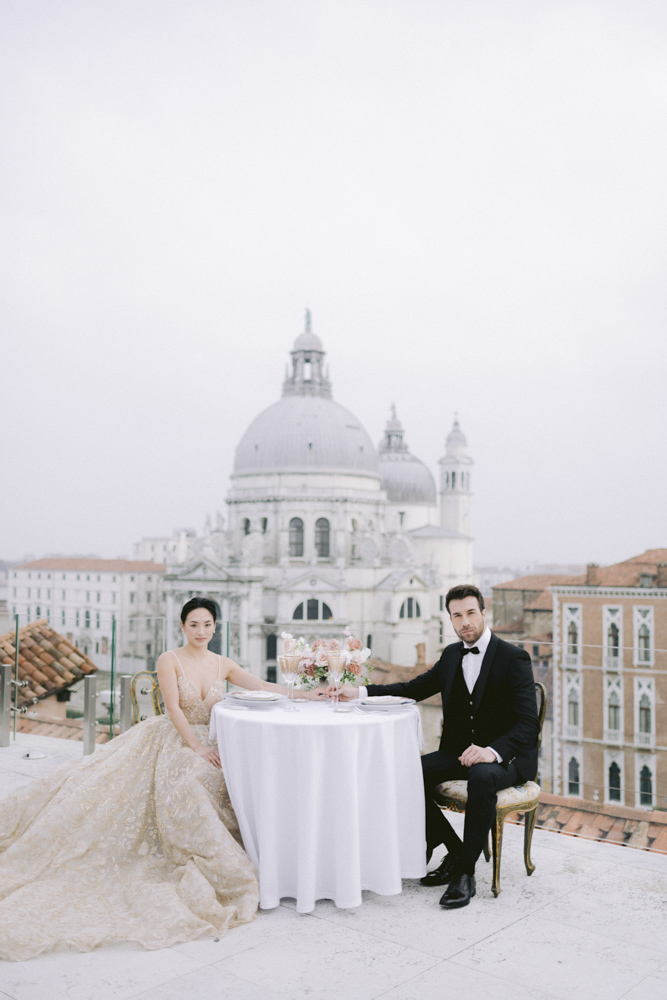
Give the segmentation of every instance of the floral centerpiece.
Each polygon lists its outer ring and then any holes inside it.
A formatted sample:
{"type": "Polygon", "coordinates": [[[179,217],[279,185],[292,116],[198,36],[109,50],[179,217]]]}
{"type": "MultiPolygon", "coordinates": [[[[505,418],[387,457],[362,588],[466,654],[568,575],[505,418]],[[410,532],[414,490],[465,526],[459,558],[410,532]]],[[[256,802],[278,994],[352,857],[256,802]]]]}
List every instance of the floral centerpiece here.
{"type": "MultiPolygon", "coordinates": [[[[283,644],[282,655],[299,655],[300,685],[311,689],[328,678],[330,654],[340,656],[343,664],[342,683],[359,684],[363,678],[363,668],[371,653],[370,648],[362,648],[361,640],[354,637],[350,629],[346,627],[343,642],[335,638],[315,640],[309,645],[302,636],[296,639],[288,632],[281,633],[283,644]]],[[[372,668],[369,664],[367,673],[371,672],[372,668]]]]}

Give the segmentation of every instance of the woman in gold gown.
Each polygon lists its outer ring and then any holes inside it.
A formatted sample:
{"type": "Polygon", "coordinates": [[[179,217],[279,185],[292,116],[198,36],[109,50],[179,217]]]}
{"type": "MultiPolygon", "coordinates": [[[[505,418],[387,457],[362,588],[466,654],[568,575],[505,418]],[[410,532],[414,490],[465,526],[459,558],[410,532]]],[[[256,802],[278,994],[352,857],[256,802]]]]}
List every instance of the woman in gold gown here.
{"type": "Polygon", "coordinates": [[[194,598],[183,607],[180,624],[188,643],[176,652],[163,653],[158,662],[158,675],[167,715],[145,721],[78,762],[69,762],[0,800],[0,959],[24,960],[61,946],[84,951],[116,941],[137,941],[149,950],[166,947],[204,935],[221,936],[227,929],[253,920],[258,904],[258,874],[244,851],[235,815],[229,799],[215,743],[208,736],[211,707],[223,697],[226,681],[249,689],[285,690],[247,673],[232,661],[207,650],[215,628],[215,604],[204,598],[194,598]]]}

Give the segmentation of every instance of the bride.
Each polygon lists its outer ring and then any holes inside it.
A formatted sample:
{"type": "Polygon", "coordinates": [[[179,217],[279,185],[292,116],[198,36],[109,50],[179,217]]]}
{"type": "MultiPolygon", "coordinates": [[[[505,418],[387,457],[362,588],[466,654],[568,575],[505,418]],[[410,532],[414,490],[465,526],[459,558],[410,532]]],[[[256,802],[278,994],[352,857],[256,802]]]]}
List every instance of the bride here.
{"type": "Polygon", "coordinates": [[[221,936],[227,929],[253,920],[258,906],[258,876],[243,849],[237,821],[228,796],[216,744],[207,736],[212,706],[223,698],[227,681],[240,687],[285,692],[284,688],[261,680],[231,661],[207,650],[215,629],[216,607],[210,599],[193,597],[181,610],[181,629],[187,641],[183,648],[162,654],[156,668],[167,715],[146,720],[79,761],[67,763],[0,800],[0,959],[23,960],[60,946],[85,951],[116,941],[135,941],[152,950],[206,935],[221,936]]]}

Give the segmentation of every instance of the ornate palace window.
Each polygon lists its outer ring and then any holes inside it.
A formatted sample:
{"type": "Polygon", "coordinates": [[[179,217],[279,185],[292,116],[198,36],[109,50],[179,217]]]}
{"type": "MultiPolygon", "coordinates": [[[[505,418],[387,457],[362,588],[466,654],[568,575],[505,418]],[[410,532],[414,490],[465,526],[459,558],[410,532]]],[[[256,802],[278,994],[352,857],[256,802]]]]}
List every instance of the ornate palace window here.
{"type": "Polygon", "coordinates": [[[319,558],[328,558],[330,554],[330,526],[329,521],[325,518],[320,518],[316,521],[315,530],[315,541],[316,553],[319,558]]]}
{"type": "Polygon", "coordinates": [[[608,771],[608,796],[610,802],[621,802],[621,772],[618,765],[615,761],[610,764],[608,771]]]}
{"type": "Polygon", "coordinates": [[[580,768],[579,763],[575,757],[571,757],[568,764],[568,794],[572,796],[579,796],[580,792],[580,768]]]}
{"type": "Polygon", "coordinates": [[[645,764],[641,769],[639,777],[639,796],[640,806],[646,806],[651,807],[653,804],[653,776],[649,767],[645,764]]]}

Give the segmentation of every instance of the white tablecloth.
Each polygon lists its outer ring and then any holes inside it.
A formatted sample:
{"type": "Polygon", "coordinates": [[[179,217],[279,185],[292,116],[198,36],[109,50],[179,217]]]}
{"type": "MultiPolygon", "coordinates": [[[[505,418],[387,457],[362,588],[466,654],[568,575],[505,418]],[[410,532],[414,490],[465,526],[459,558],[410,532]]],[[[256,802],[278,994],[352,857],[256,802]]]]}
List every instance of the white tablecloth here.
{"type": "Polygon", "coordinates": [[[223,701],[214,707],[211,719],[211,736],[217,739],[223,770],[246,850],[260,874],[260,907],[273,908],[285,897],[295,898],[299,912],[311,912],[317,899],[332,899],[339,908],[360,906],[362,888],[384,895],[401,893],[401,878],[419,878],[425,874],[424,801],[420,754],[420,718],[415,706],[388,713],[335,713],[329,704],[301,703],[292,715],[276,707],[253,707],[244,712],[228,709],[223,701]]]}

